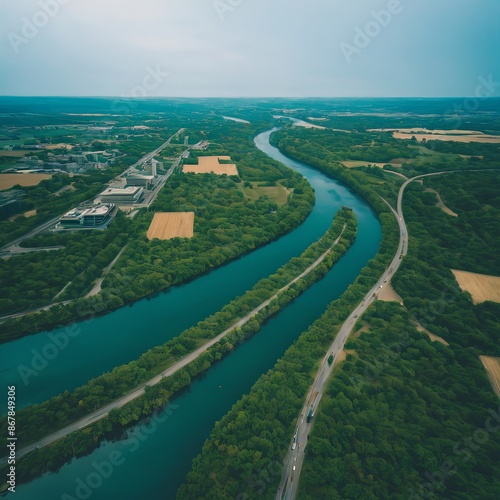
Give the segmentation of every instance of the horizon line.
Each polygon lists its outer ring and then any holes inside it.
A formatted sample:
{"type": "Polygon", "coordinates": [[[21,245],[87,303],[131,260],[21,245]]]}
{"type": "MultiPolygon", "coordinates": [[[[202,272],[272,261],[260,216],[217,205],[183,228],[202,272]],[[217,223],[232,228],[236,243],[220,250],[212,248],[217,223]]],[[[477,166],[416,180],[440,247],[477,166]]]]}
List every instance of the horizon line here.
{"type": "Polygon", "coordinates": [[[292,100],[301,99],[377,99],[426,99],[430,100],[441,99],[469,99],[471,98],[481,100],[500,99],[500,96],[477,96],[473,95],[453,96],[359,96],[292,96],[288,97],[284,96],[141,96],[135,97],[107,95],[6,95],[0,94],[0,98],[60,98],[89,99],[93,98],[100,99],[111,99],[128,101],[131,100],[141,100],[145,101],[159,99],[288,99],[292,100]]]}

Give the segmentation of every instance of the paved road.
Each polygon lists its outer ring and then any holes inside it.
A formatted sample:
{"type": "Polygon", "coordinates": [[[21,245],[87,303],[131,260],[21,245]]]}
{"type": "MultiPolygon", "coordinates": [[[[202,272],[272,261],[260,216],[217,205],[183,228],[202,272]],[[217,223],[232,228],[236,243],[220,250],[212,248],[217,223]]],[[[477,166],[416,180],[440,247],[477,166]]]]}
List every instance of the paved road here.
{"type": "Polygon", "coordinates": [[[160,180],[154,188],[152,192],[147,194],[147,198],[142,204],[133,205],[137,208],[145,207],[148,208],[156,199],[160,191],[168,179],[174,171],[179,165],[186,151],[192,148],[188,147],[184,153],[178,157],[176,159],[165,175],[161,176],[160,180]]]}
{"type": "Polygon", "coordinates": [[[30,314],[51,309],[51,308],[61,304],[63,306],[69,304],[74,300],[67,300],[65,301],[59,302],[38,308],[20,312],[3,316],[0,317],[0,323],[1,323],[9,319],[18,318],[30,314]]]}
{"type": "Polygon", "coordinates": [[[32,238],[56,224],[62,216],[62,214],[42,224],[36,228],[22,236],[12,241],[4,246],[0,250],[0,254],[6,256],[10,255],[14,253],[22,253],[20,252],[34,251],[31,249],[24,249],[18,246],[19,244],[27,239],[32,238]]]}
{"type": "MultiPolygon", "coordinates": [[[[344,231],[345,225],[342,232],[332,245],[332,247],[326,251],[312,264],[303,272],[278,291],[271,297],[262,303],[226,330],[161,373],[139,386],[131,392],[74,423],[25,447],[18,450],[15,457],[19,459],[34,449],[49,445],[73,432],[85,427],[107,416],[112,409],[119,408],[144,394],[146,386],[153,386],[157,384],[164,378],[172,375],[182,368],[189,364],[232,331],[241,327],[268,305],[283,292],[299,280],[308,274],[319,265],[338,243],[344,231]]],[[[0,465],[5,464],[8,458],[4,457],[0,460],[0,465]]]]}
{"type": "Polygon", "coordinates": [[[143,157],[134,164],[121,173],[118,177],[119,178],[125,177],[129,172],[135,169],[140,165],[150,160],[155,156],[160,153],[163,149],[169,145],[173,139],[186,130],[185,128],[181,128],[174,134],[164,143],[159,147],[152,152],[149,153],[143,157]]]}
{"type": "Polygon", "coordinates": [[[7,258],[11,257],[14,255],[37,252],[47,251],[51,251],[60,250],[66,248],[63,246],[37,247],[32,247],[24,248],[17,245],[10,245],[6,250],[0,250],[0,257],[7,258]]]}
{"type": "MultiPolygon", "coordinates": [[[[27,239],[32,238],[42,232],[57,224],[57,223],[64,214],[62,214],[42,224],[33,230],[3,246],[0,250],[0,256],[10,256],[15,253],[22,253],[30,251],[39,251],[42,249],[23,249],[17,245],[27,239]]],[[[174,138],[186,130],[185,128],[181,128],[164,143],[159,147],[146,155],[137,162],[120,174],[118,178],[123,177],[131,170],[143,163],[148,161],[160,152],[167,146],[169,145],[173,138],[174,138]]],[[[85,204],[94,200],[86,200],[80,204],[85,204]]],[[[47,248],[43,250],[57,249],[58,247],[54,248],[47,248]]]]}
{"type": "Polygon", "coordinates": [[[304,458],[304,454],[312,424],[307,422],[307,414],[311,405],[310,401],[313,395],[315,400],[314,411],[318,407],[326,385],[338,360],[338,355],[342,350],[356,322],[357,318],[361,316],[376,298],[377,294],[383,286],[388,285],[392,277],[398,269],[408,248],[408,234],[402,208],[402,202],[405,189],[411,182],[424,177],[454,173],[460,171],[445,171],[420,175],[407,180],[402,185],[399,192],[397,202],[397,210],[391,209],[397,219],[400,230],[400,239],[397,251],[390,265],[378,280],[376,284],[365,296],[362,301],[352,312],[342,326],[323,359],[315,379],[307,395],[304,405],[298,418],[294,436],[296,436],[296,445],[293,450],[293,437],[290,444],[290,448],[285,458],[282,478],[275,498],[279,500],[284,499],[295,499],[304,458]],[[335,357],[332,364],[328,366],[328,359],[331,354],[335,357]]]}
{"type": "Polygon", "coordinates": [[[109,265],[104,269],[101,277],[94,287],[92,289],[85,297],[86,298],[93,296],[100,292],[103,280],[116,263],[124,251],[127,245],[125,245],[119,252],[117,255],[109,265]]]}

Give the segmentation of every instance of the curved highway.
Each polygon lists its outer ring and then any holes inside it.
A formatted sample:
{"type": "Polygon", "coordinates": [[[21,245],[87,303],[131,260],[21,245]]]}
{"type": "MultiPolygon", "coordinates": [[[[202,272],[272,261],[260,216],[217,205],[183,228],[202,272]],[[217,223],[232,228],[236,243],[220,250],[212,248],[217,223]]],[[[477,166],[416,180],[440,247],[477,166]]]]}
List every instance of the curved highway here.
{"type": "MultiPolygon", "coordinates": [[[[296,498],[300,475],[304,459],[304,454],[312,424],[312,422],[307,422],[307,416],[313,403],[314,413],[319,405],[322,396],[333,369],[338,361],[338,355],[342,350],[356,322],[356,319],[362,315],[376,298],[377,294],[383,286],[390,283],[392,277],[398,269],[408,248],[408,234],[402,208],[402,202],[405,189],[412,182],[420,178],[445,174],[466,172],[462,171],[444,171],[419,175],[405,181],[400,188],[397,201],[397,210],[391,209],[397,219],[400,230],[400,239],[397,251],[390,265],[375,284],[365,296],[360,304],[353,310],[340,329],[322,361],[315,379],[308,393],[303,407],[299,416],[289,450],[285,458],[281,481],[275,498],[279,500],[296,498]],[[334,356],[333,362],[329,366],[328,361],[330,354],[334,356]]],[[[474,171],[484,171],[482,170],[470,170],[474,171]]]]}

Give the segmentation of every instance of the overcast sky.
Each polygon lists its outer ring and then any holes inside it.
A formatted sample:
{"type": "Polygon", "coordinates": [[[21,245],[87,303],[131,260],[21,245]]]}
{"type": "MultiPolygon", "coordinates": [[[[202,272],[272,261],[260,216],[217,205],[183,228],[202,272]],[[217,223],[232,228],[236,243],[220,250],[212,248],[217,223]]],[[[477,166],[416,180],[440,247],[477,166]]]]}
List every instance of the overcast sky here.
{"type": "Polygon", "coordinates": [[[338,96],[458,96],[473,95],[480,77],[500,82],[500,59],[499,0],[68,0],[2,0],[0,7],[0,95],[118,96],[127,95],[207,97],[270,96],[297,97],[338,96]],[[42,9],[44,3],[50,15],[42,9]]]}

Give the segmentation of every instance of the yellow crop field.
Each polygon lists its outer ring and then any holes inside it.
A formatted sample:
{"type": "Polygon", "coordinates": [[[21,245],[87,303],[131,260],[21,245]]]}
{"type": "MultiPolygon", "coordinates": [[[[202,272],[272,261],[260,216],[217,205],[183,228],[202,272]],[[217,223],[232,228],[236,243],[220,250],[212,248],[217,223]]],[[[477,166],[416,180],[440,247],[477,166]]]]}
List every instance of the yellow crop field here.
{"type": "Polygon", "coordinates": [[[495,392],[500,399],[500,358],[491,357],[487,356],[479,356],[481,361],[487,372],[495,392]]]}
{"type": "Polygon", "coordinates": [[[169,213],[155,213],[154,217],[147,232],[147,237],[150,241],[155,238],[162,240],[168,240],[176,237],[187,238],[193,237],[194,231],[194,212],[173,212],[169,213]]]}
{"type": "Polygon", "coordinates": [[[432,134],[416,133],[418,134],[408,134],[397,132],[393,132],[393,137],[399,139],[410,139],[414,136],[418,142],[422,142],[424,139],[427,141],[437,140],[442,141],[451,141],[465,143],[473,142],[482,143],[500,143],[500,136],[496,136],[483,134],[471,135],[454,135],[432,134]]]}
{"type": "Polygon", "coordinates": [[[487,301],[491,301],[500,303],[500,277],[455,270],[451,269],[461,289],[470,293],[475,304],[487,301]]]}
{"type": "Polygon", "coordinates": [[[52,176],[48,174],[0,174],[0,191],[3,190],[9,189],[16,185],[27,186],[35,186],[39,184],[42,180],[50,179],[52,176]]]}
{"type": "Polygon", "coordinates": [[[235,164],[220,164],[218,160],[231,160],[230,156],[204,156],[198,158],[198,165],[185,165],[183,169],[184,172],[189,172],[198,174],[205,173],[214,173],[220,175],[224,174],[231,175],[238,175],[238,171],[235,164]]]}
{"type": "Polygon", "coordinates": [[[22,150],[24,151],[18,150],[0,150],[0,156],[3,157],[23,157],[30,153],[32,151],[22,150]]]}

